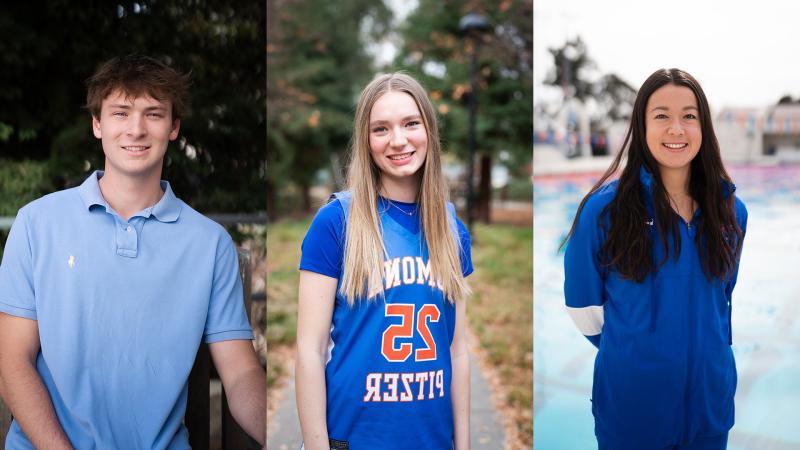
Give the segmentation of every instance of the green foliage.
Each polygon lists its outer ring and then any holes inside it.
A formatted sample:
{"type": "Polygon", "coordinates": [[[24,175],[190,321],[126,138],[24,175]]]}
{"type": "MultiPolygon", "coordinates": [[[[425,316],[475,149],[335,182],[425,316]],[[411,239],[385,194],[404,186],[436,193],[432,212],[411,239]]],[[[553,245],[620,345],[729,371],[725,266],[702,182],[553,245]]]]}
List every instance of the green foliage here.
{"type": "MultiPolygon", "coordinates": [[[[0,158],[0,217],[14,217],[20,208],[44,194],[53,190],[48,162],[32,161],[28,160],[14,161],[0,158]]],[[[0,259],[2,256],[9,230],[0,229],[0,259]]]]}
{"type": "Polygon", "coordinates": [[[85,96],[84,80],[105,60],[121,54],[144,53],[164,59],[180,70],[192,72],[192,94],[193,113],[183,119],[180,141],[170,144],[163,174],[178,195],[201,211],[218,212],[263,210],[266,172],[264,166],[265,126],[265,8],[261,2],[176,0],[164,1],[149,0],[85,1],[78,6],[67,0],[33,0],[24,2],[1,2],[0,7],[0,95],[0,154],[13,161],[30,160],[48,163],[50,185],[46,189],[60,189],[78,184],[90,170],[102,168],[103,158],[99,143],[92,137],[89,114],[83,107],[85,96]],[[195,150],[194,156],[185,150],[187,145],[195,150]]]}
{"type": "Polygon", "coordinates": [[[52,191],[52,185],[50,181],[50,172],[46,162],[40,162],[27,160],[15,161],[0,159],[0,216],[15,216],[19,208],[41,196],[43,192],[52,191]]]}
{"type": "Polygon", "coordinates": [[[494,30],[482,38],[478,58],[478,79],[476,131],[477,151],[494,156],[504,150],[512,155],[509,161],[531,161],[532,83],[532,2],[528,0],[516,1],[420,0],[418,8],[409,15],[401,29],[404,44],[391,69],[406,70],[418,77],[429,91],[440,115],[444,148],[465,156],[467,149],[468,103],[470,91],[470,60],[474,45],[459,32],[459,20],[469,12],[478,12],[485,16],[494,30]]]}
{"type": "Polygon", "coordinates": [[[0,122],[0,142],[4,142],[8,141],[11,136],[12,135],[14,130],[13,127],[7,124],[0,122]]]}
{"type": "Polygon", "coordinates": [[[385,32],[391,14],[383,3],[370,0],[343,0],[335,2],[320,0],[304,0],[298,1],[276,0],[269,3],[268,23],[267,130],[268,155],[267,172],[271,194],[291,184],[307,189],[318,170],[329,165],[333,153],[344,154],[350,138],[355,97],[372,75],[371,61],[364,50],[367,40],[385,32]]]}

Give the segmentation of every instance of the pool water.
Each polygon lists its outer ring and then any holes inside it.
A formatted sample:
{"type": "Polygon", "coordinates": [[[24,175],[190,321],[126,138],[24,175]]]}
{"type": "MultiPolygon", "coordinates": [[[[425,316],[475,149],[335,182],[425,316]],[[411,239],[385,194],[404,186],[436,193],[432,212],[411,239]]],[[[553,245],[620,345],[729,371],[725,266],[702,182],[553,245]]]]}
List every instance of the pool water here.
{"type": "MultiPolygon", "coordinates": [[[[736,396],[736,422],[729,438],[729,450],[779,450],[800,449],[800,428],[798,420],[800,405],[800,259],[800,165],[763,167],[753,166],[730,167],[729,171],[737,186],[737,195],[746,203],[749,218],[737,285],[733,294],[733,346],[738,372],[738,384],[736,396]]],[[[534,185],[534,449],[539,450],[588,450],[596,447],[590,401],[593,364],[596,350],[576,329],[563,307],[563,253],[557,249],[568,231],[580,201],[601,174],[535,177],[534,185]]]]}

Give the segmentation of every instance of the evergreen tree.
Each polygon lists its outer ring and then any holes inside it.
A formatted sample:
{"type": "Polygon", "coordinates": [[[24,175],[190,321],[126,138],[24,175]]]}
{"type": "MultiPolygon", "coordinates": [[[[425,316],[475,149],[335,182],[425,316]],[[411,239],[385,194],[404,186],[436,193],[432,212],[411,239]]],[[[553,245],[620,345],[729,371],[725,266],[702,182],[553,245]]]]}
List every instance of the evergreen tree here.
{"type": "Polygon", "coordinates": [[[337,160],[343,160],[351,136],[354,107],[358,92],[373,76],[374,66],[365,49],[365,44],[385,34],[391,17],[391,12],[383,3],[370,0],[344,0],[333,2],[321,0],[271,0],[269,4],[267,97],[268,187],[268,208],[273,219],[284,209],[277,201],[278,190],[293,185],[300,189],[303,211],[311,209],[309,191],[314,175],[337,160]]]}
{"type": "Polygon", "coordinates": [[[444,150],[453,152],[466,161],[468,129],[468,101],[470,93],[470,61],[473,44],[462,36],[459,27],[460,18],[471,12],[485,15],[493,30],[482,37],[478,59],[478,75],[476,145],[480,163],[478,190],[478,217],[485,222],[489,220],[491,196],[491,165],[502,151],[507,155],[507,166],[517,176],[531,160],[532,100],[532,0],[511,1],[467,0],[420,0],[417,9],[410,14],[401,28],[402,47],[392,68],[407,70],[420,78],[430,93],[439,112],[444,150]]]}

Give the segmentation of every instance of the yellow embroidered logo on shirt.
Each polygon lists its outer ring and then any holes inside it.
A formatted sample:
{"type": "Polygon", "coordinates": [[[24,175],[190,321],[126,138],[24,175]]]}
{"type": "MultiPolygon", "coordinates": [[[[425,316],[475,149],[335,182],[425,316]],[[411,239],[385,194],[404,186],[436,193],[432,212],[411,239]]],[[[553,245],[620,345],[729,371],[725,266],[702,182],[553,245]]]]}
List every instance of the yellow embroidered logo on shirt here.
{"type": "Polygon", "coordinates": [[[68,260],[67,263],[70,268],[73,268],[75,265],[75,257],[71,255],[70,255],[68,260]]]}

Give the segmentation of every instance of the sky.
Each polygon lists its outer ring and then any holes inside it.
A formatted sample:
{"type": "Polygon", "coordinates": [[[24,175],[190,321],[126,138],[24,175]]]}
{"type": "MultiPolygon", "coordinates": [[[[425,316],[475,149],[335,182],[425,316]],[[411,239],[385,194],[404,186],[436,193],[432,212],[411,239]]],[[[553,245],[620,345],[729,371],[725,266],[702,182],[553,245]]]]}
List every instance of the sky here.
{"type": "Polygon", "coordinates": [[[587,47],[588,53],[601,73],[615,73],[637,89],[650,74],[659,68],[678,67],[692,74],[702,85],[713,111],[728,107],[765,107],[775,103],[784,95],[800,96],[800,2],[781,0],[761,0],[757,1],[677,0],[656,2],[636,0],[535,0],[534,8],[534,103],[559,97],[562,91],[541,85],[554,64],[548,48],[559,47],[567,40],[580,35],[587,47]]]}
{"type": "MultiPolygon", "coordinates": [[[[397,46],[400,37],[393,33],[381,42],[374,43],[367,48],[367,52],[375,56],[377,65],[383,65],[391,62],[399,50],[397,46]]],[[[394,15],[393,21],[395,26],[403,22],[408,15],[418,6],[418,0],[386,0],[385,4],[393,11],[394,15]]]]}

